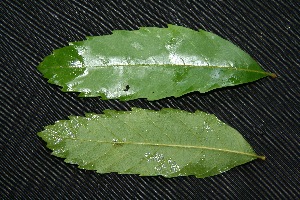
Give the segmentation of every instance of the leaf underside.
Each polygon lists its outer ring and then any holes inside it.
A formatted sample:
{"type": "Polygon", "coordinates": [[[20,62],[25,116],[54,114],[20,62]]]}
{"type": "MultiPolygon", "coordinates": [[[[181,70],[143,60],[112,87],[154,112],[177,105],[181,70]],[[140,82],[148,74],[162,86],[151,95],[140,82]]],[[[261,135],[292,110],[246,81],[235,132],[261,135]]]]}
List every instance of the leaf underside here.
{"type": "Polygon", "coordinates": [[[75,116],[71,116],[69,120],[62,120],[57,122],[53,125],[47,126],[44,131],[37,134],[47,142],[47,147],[53,150],[53,155],[64,158],[67,163],[78,164],[79,168],[95,170],[99,173],[104,173],[117,172],[121,174],[138,174],[142,176],[152,176],[161,175],[165,177],[171,177],[193,175],[197,177],[204,177],[216,175],[236,166],[250,161],[257,158],[264,158],[255,154],[251,147],[236,130],[225,124],[219,120],[213,115],[198,111],[195,113],[190,113],[185,111],[170,109],[164,109],[160,111],[153,111],[136,108],[131,111],[117,111],[107,110],[103,112],[106,114],[96,114],[88,113],[85,117],[75,116]]]}
{"type": "Polygon", "coordinates": [[[179,26],[169,25],[168,28],[145,27],[132,31],[117,30],[111,35],[87,37],[86,41],[73,42],[68,46],[55,50],[52,55],[47,56],[40,64],[38,68],[51,83],[62,86],[62,91],[80,92],[80,96],[85,97],[100,96],[104,99],[113,99],[128,100],[140,98],[146,98],[151,101],[171,96],[177,97],[190,92],[197,91],[204,93],[213,89],[250,82],[272,74],[264,72],[258,64],[246,53],[233,44],[212,33],[201,30],[196,31],[179,26]]]}

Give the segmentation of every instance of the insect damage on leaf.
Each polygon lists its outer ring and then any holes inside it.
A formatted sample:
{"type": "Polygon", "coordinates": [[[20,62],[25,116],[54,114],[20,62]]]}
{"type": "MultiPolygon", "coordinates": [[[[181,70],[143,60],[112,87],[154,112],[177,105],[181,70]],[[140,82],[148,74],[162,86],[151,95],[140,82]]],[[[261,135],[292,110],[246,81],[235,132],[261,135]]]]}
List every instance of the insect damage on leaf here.
{"type": "Polygon", "coordinates": [[[128,100],[140,98],[146,98],[150,101],[172,96],[177,97],[194,91],[205,92],[218,88],[250,82],[268,76],[274,76],[274,74],[263,71],[259,65],[246,53],[233,44],[212,33],[201,30],[197,31],[179,26],[169,25],[168,28],[143,27],[138,30],[131,31],[117,30],[111,35],[87,37],[86,41],[73,42],[68,46],[55,50],[52,55],[47,56],[40,64],[38,68],[51,83],[61,86],[63,91],[80,92],[81,97],[89,97],[100,96],[104,99],[113,99],[128,100]]]}
{"type": "Polygon", "coordinates": [[[213,115],[198,111],[195,113],[190,113],[185,111],[170,109],[164,109],[160,111],[153,111],[141,109],[134,109],[131,111],[117,111],[107,110],[102,114],[96,114],[88,113],[85,117],[75,116],[71,116],[69,120],[62,120],[57,122],[53,125],[47,126],[44,131],[37,134],[47,142],[47,147],[53,150],[53,155],[64,158],[66,162],[79,165],[79,167],[84,169],[95,170],[99,173],[104,173],[117,172],[121,174],[138,174],[142,176],[152,176],[161,175],[165,177],[172,177],[193,175],[197,177],[204,177],[216,175],[237,166],[258,158],[263,159],[265,157],[256,155],[251,147],[237,131],[220,121],[213,115]]]}

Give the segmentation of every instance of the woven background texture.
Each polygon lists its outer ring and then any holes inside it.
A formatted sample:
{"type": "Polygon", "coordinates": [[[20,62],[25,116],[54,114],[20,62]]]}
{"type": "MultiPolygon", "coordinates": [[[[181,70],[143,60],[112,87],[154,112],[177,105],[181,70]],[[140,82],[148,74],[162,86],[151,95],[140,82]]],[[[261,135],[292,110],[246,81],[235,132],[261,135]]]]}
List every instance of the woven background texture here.
{"type": "Polygon", "coordinates": [[[164,0],[98,0],[46,0],[40,1],[26,0],[1,0],[0,5],[0,155],[0,199],[7,199],[291,199],[298,199],[300,195],[299,188],[300,98],[300,64],[299,60],[300,28],[300,2],[296,0],[280,1],[276,0],[262,1],[226,1],[184,0],[180,1],[164,0]],[[215,90],[204,94],[193,92],[178,98],[171,97],[155,101],[141,99],[125,102],[114,100],[102,100],[98,98],[79,98],[77,93],[63,93],[58,86],[48,84],[46,80],[36,68],[41,61],[55,49],[68,45],[68,42],[82,40],[89,36],[110,34],[114,30],[135,30],[143,26],[167,27],[167,24],[181,25],[195,30],[202,29],[212,32],[232,42],[248,53],[261,64],[264,70],[275,73],[278,77],[274,79],[268,77],[249,84],[215,90]],[[191,111],[202,110],[214,114],[229,125],[238,130],[253,147],[257,153],[268,158],[264,161],[256,160],[219,175],[202,179],[198,179],[192,176],[167,179],[162,177],[141,177],[137,175],[99,174],[93,171],[78,169],[76,165],[64,163],[62,159],[52,156],[51,152],[37,135],[46,126],[72,115],[83,115],[87,112],[101,113],[104,109],[129,110],[133,107],[145,108],[157,110],[169,107],[191,111]]]}

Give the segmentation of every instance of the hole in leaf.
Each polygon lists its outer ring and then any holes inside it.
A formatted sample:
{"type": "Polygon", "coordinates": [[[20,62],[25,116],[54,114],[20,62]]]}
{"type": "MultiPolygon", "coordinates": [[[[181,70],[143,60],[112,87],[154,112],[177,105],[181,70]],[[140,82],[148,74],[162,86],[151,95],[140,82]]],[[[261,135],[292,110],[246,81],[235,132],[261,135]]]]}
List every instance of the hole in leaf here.
{"type": "Polygon", "coordinates": [[[128,91],[130,88],[129,84],[128,86],[127,84],[124,90],[124,91],[128,91]]]}

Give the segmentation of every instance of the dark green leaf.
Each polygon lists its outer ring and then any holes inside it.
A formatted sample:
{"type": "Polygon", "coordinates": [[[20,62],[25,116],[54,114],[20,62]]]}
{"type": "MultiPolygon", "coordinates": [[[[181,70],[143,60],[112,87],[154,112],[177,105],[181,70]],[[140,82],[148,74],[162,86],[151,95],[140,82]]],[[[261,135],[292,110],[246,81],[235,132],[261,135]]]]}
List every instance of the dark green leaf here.
{"type": "Polygon", "coordinates": [[[142,176],[150,176],[161,175],[167,177],[194,175],[197,177],[205,177],[215,175],[257,158],[265,159],[263,157],[256,155],[252,148],[237,131],[217,119],[215,116],[201,112],[191,113],[184,111],[169,109],[164,109],[160,111],[154,111],[139,109],[133,109],[133,111],[116,111],[106,110],[104,114],[87,114],[86,117],[70,117],[70,120],[65,120],[59,121],[54,125],[47,126],[39,135],[47,142],[47,146],[53,150],[53,154],[59,157],[66,158],[65,161],[69,163],[78,164],[80,168],[94,170],[101,173],[117,172],[121,174],[139,174],[142,176]]]}
{"type": "Polygon", "coordinates": [[[158,28],[150,27],[132,31],[113,31],[112,35],[89,37],[84,41],[70,43],[70,46],[55,50],[52,55],[45,58],[38,68],[50,82],[62,86],[63,91],[69,91],[80,92],[80,96],[89,97],[100,96],[104,99],[113,99],[128,100],[140,98],[146,98],[150,100],[155,100],[171,96],[177,97],[193,91],[206,92],[216,88],[236,85],[253,81],[266,76],[274,76],[274,74],[264,72],[258,64],[250,56],[230,42],[225,40],[214,34],[202,30],[196,31],[179,26],[169,25],[169,28],[158,28]]]}

